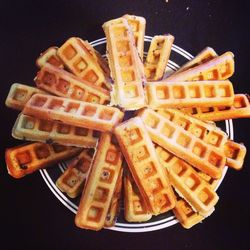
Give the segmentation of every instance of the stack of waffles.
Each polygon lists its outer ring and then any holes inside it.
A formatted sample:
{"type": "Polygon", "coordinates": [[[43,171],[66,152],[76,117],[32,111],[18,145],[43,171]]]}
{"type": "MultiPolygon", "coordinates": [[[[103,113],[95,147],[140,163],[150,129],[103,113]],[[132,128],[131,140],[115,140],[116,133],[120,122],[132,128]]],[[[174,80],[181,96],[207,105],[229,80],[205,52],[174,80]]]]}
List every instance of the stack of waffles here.
{"type": "Polygon", "coordinates": [[[207,47],[191,60],[170,75],[165,73],[174,40],[172,34],[153,36],[146,58],[144,58],[144,40],[146,21],[142,16],[125,15],[102,24],[107,40],[107,61],[88,42],[76,37],[71,37],[60,47],[51,47],[41,54],[36,62],[39,70],[34,80],[36,87],[15,83],[11,86],[5,105],[20,112],[12,129],[12,137],[30,142],[6,150],[6,162],[9,174],[16,178],[20,178],[28,174],[70,158],[68,167],[56,181],[56,186],[72,199],[81,198],[74,223],[81,228],[96,230],[113,226],[120,211],[124,211],[124,218],[130,223],[145,222],[160,214],[172,211],[183,227],[188,228],[202,221],[214,211],[219,198],[215,191],[225,172],[226,166],[238,170],[242,168],[246,151],[245,146],[229,139],[227,134],[217,127],[215,121],[230,119],[250,117],[249,99],[247,95],[234,93],[233,85],[229,79],[234,73],[234,55],[230,52],[219,55],[211,48],[207,47]]]}

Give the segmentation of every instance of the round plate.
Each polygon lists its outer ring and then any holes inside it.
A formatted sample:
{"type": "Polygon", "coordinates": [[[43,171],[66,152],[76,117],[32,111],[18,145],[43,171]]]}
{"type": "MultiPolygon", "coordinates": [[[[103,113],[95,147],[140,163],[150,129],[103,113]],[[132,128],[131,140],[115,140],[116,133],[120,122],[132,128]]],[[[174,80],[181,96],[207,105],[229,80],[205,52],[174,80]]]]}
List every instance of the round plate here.
{"type": "MultiPolygon", "coordinates": [[[[115,226],[107,229],[124,232],[147,232],[162,229],[171,226],[179,222],[171,211],[157,216],[153,216],[152,219],[147,222],[143,223],[129,223],[125,220],[123,215],[124,211],[123,204],[121,204],[120,214],[117,219],[115,226]]],[[[45,169],[39,170],[45,182],[56,197],[56,198],[72,212],[76,214],[78,207],[80,197],[73,199],[69,198],[56,187],[55,183],[59,176],[64,172],[67,167],[68,162],[65,161],[52,168],[45,169]]],[[[189,60],[190,60],[194,57],[183,49],[173,44],[170,58],[166,71],[166,75],[176,70],[183,64],[189,60]]],[[[89,43],[106,58],[106,38],[102,38],[89,43]]],[[[221,122],[217,123],[220,128],[227,133],[230,139],[233,139],[233,124],[232,120],[226,120],[225,122],[221,122]]],[[[145,51],[148,51],[149,46],[152,39],[153,38],[149,36],[145,36],[144,40],[145,42],[145,51]]],[[[222,181],[227,171],[227,167],[225,167],[223,173],[222,177],[216,189],[218,188],[222,181]]],[[[146,56],[146,53],[143,54],[146,56]]]]}

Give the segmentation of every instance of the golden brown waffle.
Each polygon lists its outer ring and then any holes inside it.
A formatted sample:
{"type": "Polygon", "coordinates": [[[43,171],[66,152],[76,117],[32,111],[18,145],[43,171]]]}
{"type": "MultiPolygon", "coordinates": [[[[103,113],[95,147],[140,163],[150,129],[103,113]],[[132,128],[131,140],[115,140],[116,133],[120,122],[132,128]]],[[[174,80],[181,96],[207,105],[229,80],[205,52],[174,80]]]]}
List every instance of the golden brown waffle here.
{"type": "Polygon", "coordinates": [[[63,173],[56,181],[56,185],[61,191],[66,193],[69,197],[74,198],[81,194],[86,178],[89,172],[91,163],[93,156],[94,150],[92,149],[84,149],[69,165],[68,167],[63,173]]]}
{"type": "Polygon", "coordinates": [[[242,167],[246,153],[246,149],[244,145],[236,143],[232,141],[228,140],[228,135],[213,124],[210,124],[197,119],[180,111],[172,109],[166,109],[164,110],[159,110],[158,113],[174,122],[175,123],[181,126],[186,130],[191,132],[194,135],[203,140],[203,141],[216,147],[224,153],[226,157],[226,164],[230,167],[235,169],[239,169],[242,167]]]}
{"type": "Polygon", "coordinates": [[[50,95],[35,94],[31,98],[25,106],[23,113],[29,115],[43,119],[47,120],[60,121],[66,124],[76,126],[87,128],[93,130],[104,131],[112,131],[115,126],[123,119],[124,113],[118,109],[113,107],[106,106],[98,104],[83,102],[61,97],[49,96],[50,95]]]}
{"type": "Polygon", "coordinates": [[[125,14],[127,15],[122,16],[127,19],[128,23],[131,28],[133,32],[136,47],[137,49],[140,57],[143,61],[144,47],[144,38],[146,26],[146,22],[145,18],[138,16],[125,14]]]}
{"type": "Polygon", "coordinates": [[[152,214],[148,211],[147,207],[137,187],[132,177],[129,173],[127,173],[124,178],[124,216],[127,222],[144,222],[149,220],[152,218],[152,214]]]}
{"type": "Polygon", "coordinates": [[[31,97],[33,95],[37,93],[46,94],[46,92],[37,88],[22,84],[18,83],[13,83],[15,84],[12,84],[9,92],[5,102],[6,106],[17,110],[21,110],[23,109],[25,105],[31,97]]]}
{"type": "Polygon", "coordinates": [[[158,36],[154,36],[151,42],[144,66],[145,73],[147,81],[157,81],[162,79],[170,56],[171,50],[172,45],[174,41],[174,36],[170,35],[162,35],[158,36]]]}
{"type": "Polygon", "coordinates": [[[42,68],[47,63],[55,66],[59,68],[64,68],[64,66],[61,60],[58,56],[57,53],[58,47],[49,47],[45,52],[41,53],[39,57],[38,57],[36,61],[36,65],[40,68],[42,68]]]}
{"type": "Polygon", "coordinates": [[[28,174],[30,174],[38,170],[54,164],[60,161],[71,157],[75,155],[81,151],[81,148],[70,147],[54,144],[48,145],[50,144],[41,143],[35,142],[37,143],[26,144],[11,148],[6,149],[5,155],[5,159],[9,174],[15,178],[20,178],[28,174]]]}
{"type": "Polygon", "coordinates": [[[114,226],[119,212],[120,206],[119,208],[119,203],[121,195],[123,171],[123,168],[121,168],[120,171],[117,181],[113,196],[112,197],[110,204],[109,210],[108,210],[104,225],[106,227],[110,227],[114,226]]]}
{"type": "Polygon", "coordinates": [[[175,72],[173,73],[176,74],[182,72],[186,70],[197,66],[205,63],[213,59],[218,56],[216,52],[212,48],[208,47],[204,48],[199,54],[189,61],[182,66],[175,72]]]}
{"type": "Polygon", "coordinates": [[[93,161],[91,165],[91,170],[86,182],[75,219],[75,222],[78,227],[83,228],[95,230],[100,230],[104,225],[107,215],[117,182],[121,167],[122,163],[122,155],[117,145],[113,143],[112,139],[112,135],[108,133],[103,133],[99,141],[95,155],[93,161]]]}
{"type": "Polygon", "coordinates": [[[148,101],[148,106],[153,109],[177,108],[192,107],[201,107],[218,106],[225,105],[229,106],[233,104],[234,96],[234,91],[232,83],[227,80],[225,81],[206,81],[184,82],[148,82],[146,85],[146,93],[148,101]]]}
{"type": "Polygon", "coordinates": [[[173,210],[174,213],[176,217],[181,224],[184,228],[188,229],[197,224],[201,222],[204,218],[203,216],[193,210],[189,203],[186,200],[179,197],[177,199],[176,205],[173,210]]]}
{"type": "Polygon", "coordinates": [[[93,83],[91,84],[110,90],[111,86],[103,71],[101,67],[97,62],[95,57],[93,57],[93,54],[89,52],[89,43],[87,47],[81,39],[76,37],[72,37],[65,42],[58,50],[57,54],[71,72],[80,78],[87,81],[93,83]]]}
{"type": "Polygon", "coordinates": [[[38,73],[35,80],[37,87],[45,90],[58,96],[65,97],[72,99],[94,103],[103,104],[108,104],[110,101],[110,96],[108,91],[100,87],[96,86],[91,83],[74,76],[74,75],[64,70],[49,64],[46,64],[38,73]]]}
{"type": "Polygon", "coordinates": [[[234,71],[234,56],[232,52],[227,52],[222,55],[215,58],[205,63],[184,71],[182,72],[171,75],[163,81],[192,81],[213,80],[223,80],[227,79],[233,75],[234,71]]]}
{"type": "Polygon", "coordinates": [[[70,146],[74,146],[88,148],[93,148],[96,146],[99,132],[88,129],[74,126],[72,126],[55,121],[50,121],[41,119],[27,115],[21,113],[18,117],[12,130],[12,136],[17,139],[24,140],[33,141],[37,141],[49,143],[57,143],[63,145],[70,146]]]}
{"type": "Polygon", "coordinates": [[[153,141],[169,151],[173,153],[177,156],[183,159],[193,166],[201,170],[206,173],[210,176],[217,179],[221,177],[223,168],[224,168],[226,160],[224,153],[220,150],[198,138],[189,131],[185,130],[182,126],[178,125],[172,121],[150,109],[146,109],[139,113],[139,115],[145,124],[150,136],[153,141]]]}
{"type": "Polygon", "coordinates": [[[115,128],[115,133],[124,156],[137,186],[146,204],[148,210],[155,215],[166,212],[174,207],[175,203],[175,199],[172,188],[169,183],[166,171],[160,164],[157,157],[153,144],[145,127],[142,121],[139,117],[135,117],[128,120],[115,128]]]}
{"type": "Polygon", "coordinates": [[[243,144],[239,144],[229,140],[225,143],[224,148],[224,152],[227,158],[227,162],[226,162],[228,166],[237,170],[239,170],[242,168],[244,161],[244,160],[246,153],[246,148],[243,144]]]}
{"type": "Polygon", "coordinates": [[[201,171],[197,169],[196,170],[199,176],[209,184],[214,191],[217,187],[220,181],[220,179],[215,179],[201,171]]]}
{"type": "Polygon", "coordinates": [[[171,154],[167,159],[162,159],[166,162],[166,166],[169,174],[169,178],[172,184],[179,195],[189,202],[194,209],[203,216],[209,213],[213,208],[219,199],[217,195],[208,183],[203,180],[199,175],[192,167],[191,165],[171,154]]]}
{"type": "Polygon", "coordinates": [[[132,31],[126,19],[124,18],[119,18],[110,21],[103,24],[103,28],[107,39],[107,45],[109,66],[111,71],[111,76],[114,81],[113,90],[111,94],[111,103],[114,105],[118,105],[126,110],[135,110],[145,106],[145,98],[143,89],[144,73],[143,65],[136,48],[134,43],[134,39],[132,31]]]}
{"type": "Polygon", "coordinates": [[[207,121],[220,121],[229,119],[244,118],[249,118],[250,116],[250,105],[248,96],[243,94],[236,94],[234,98],[234,101],[232,106],[209,107],[203,108],[198,107],[188,108],[183,108],[182,111],[202,120],[207,121]]]}

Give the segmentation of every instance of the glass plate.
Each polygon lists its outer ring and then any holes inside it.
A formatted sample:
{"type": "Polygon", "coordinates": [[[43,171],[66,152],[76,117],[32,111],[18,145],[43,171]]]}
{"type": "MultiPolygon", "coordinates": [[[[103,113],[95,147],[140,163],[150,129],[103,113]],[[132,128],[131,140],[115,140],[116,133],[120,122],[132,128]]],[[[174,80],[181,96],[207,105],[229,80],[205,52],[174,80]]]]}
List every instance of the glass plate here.
{"type": "MultiPolygon", "coordinates": [[[[146,232],[153,231],[169,227],[179,222],[171,211],[157,216],[153,216],[151,220],[143,223],[130,223],[125,220],[123,214],[124,214],[123,199],[121,199],[121,206],[119,215],[116,222],[115,226],[106,229],[117,231],[135,233],[142,232],[146,232]]],[[[39,170],[45,182],[48,186],[57,199],[64,205],[72,212],[76,214],[78,206],[80,199],[80,197],[72,199],[67,196],[63,193],[56,187],[55,183],[59,176],[64,172],[67,167],[68,161],[60,162],[57,166],[51,168],[39,170]]],[[[169,62],[166,69],[166,75],[176,70],[183,64],[189,60],[190,60],[194,57],[192,55],[183,49],[173,44],[169,62]]],[[[229,138],[233,140],[233,124],[232,120],[227,120],[224,122],[218,122],[217,125],[224,131],[228,134],[229,138]]],[[[105,57],[106,49],[106,38],[102,38],[91,42],[90,44],[105,57]]],[[[144,40],[145,42],[145,46],[144,50],[147,52],[152,38],[151,36],[145,36],[144,40]]],[[[227,171],[227,167],[225,167],[223,173],[222,177],[216,189],[219,187],[227,171]]],[[[147,55],[144,53],[144,57],[147,55]]]]}

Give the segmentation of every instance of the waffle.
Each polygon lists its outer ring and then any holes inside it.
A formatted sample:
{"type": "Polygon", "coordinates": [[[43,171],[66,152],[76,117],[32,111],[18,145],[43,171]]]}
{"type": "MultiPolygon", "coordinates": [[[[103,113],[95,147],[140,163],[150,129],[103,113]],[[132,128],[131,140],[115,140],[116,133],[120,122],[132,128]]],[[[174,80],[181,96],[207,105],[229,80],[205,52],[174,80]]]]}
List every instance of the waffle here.
{"type": "Polygon", "coordinates": [[[58,48],[56,47],[49,47],[45,52],[41,53],[39,57],[38,57],[36,61],[36,65],[40,68],[42,68],[45,64],[49,63],[47,64],[53,65],[59,68],[64,68],[64,66],[61,60],[57,55],[57,52],[58,48]]]}
{"type": "Polygon", "coordinates": [[[200,108],[201,107],[185,108],[181,110],[184,112],[190,114],[195,117],[205,121],[220,121],[229,119],[244,118],[249,118],[250,116],[250,106],[249,99],[248,95],[240,94],[236,94],[234,98],[234,100],[233,105],[229,107],[227,106],[214,107],[200,108]]]}
{"type": "Polygon", "coordinates": [[[123,17],[127,19],[128,23],[131,28],[133,32],[135,43],[137,50],[141,59],[143,60],[144,48],[144,38],[146,25],[146,21],[145,18],[133,15],[129,15],[127,14],[123,16],[123,17]]]}
{"type": "Polygon", "coordinates": [[[74,198],[81,194],[86,178],[89,172],[92,159],[93,155],[93,150],[88,149],[84,149],[69,165],[68,167],[63,173],[56,181],[56,185],[61,191],[66,193],[69,197],[74,198]]]}
{"type": "Polygon", "coordinates": [[[177,70],[174,74],[176,74],[187,70],[188,69],[192,68],[205,63],[217,57],[218,56],[216,52],[212,49],[213,48],[207,47],[204,49],[196,56],[191,60],[186,63],[177,70]]]}
{"type": "Polygon", "coordinates": [[[228,81],[207,81],[185,82],[151,82],[147,83],[146,88],[146,93],[148,101],[148,106],[153,109],[175,108],[194,107],[201,107],[218,106],[225,105],[229,106],[233,104],[234,96],[234,91],[233,86],[231,82],[227,80],[228,81]]]}
{"type": "Polygon", "coordinates": [[[67,125],[56,121],[49,121],[41,119],[27,115],[21,113],[18,117],[12,130],[12,136],[17,139],[24,140],[45,142],[50,144],[53,143],[57,143],[63,145],[70,146],[74,146],[88,148],[93,148],[96,146],[98,138],[97,131],[92,130],[74,126],[67,125]]]}
{"type": "Polygon", "coordinates": [[[162,167],[159,162],[152,142],[142,121],[139,117],[135,117],[119,125],[115,129],[115,133],[124,156],[137,186],[146,204],[148,211],[155,215],[165,212],[173,208],[175,204],[175,198],[167,177],[166,171],[162,167]]]}
{"type": "Polygon", "coordinates": [[[86,182],[75,219],[75,222],[78,227],[83,228],[95,230],[100,230],[104,225],[111,202],[112,197],[116,186],[122,163],[122,155],[117,145],[113,143],[112,139],[112,135],[108,133],[103,133],[99,141],[95,155],[93,161],[91,165],[91,170],[86,182]]]}
{"type": "Polygon", "coordinates": [[[25,106],[23,113],[29,115],[37,117],[42,119],[49,120],[60,121],[66,124],[76,126],[87,128],[93,130],[104,131],[111,131],[123,118],[124,114],[119,109],[102,105],[73,100],[65,98],[46,95],[37,94],[32,96],[32,97],[29,101],[25,106]]]}
{"type": "Polygon", "coordinates": [[[173,153],[177,156],[183,159],[193,166],[208,174],[210,176],[218,180],[221,177],[223,168],[224,168],[226,160],[224,153],[219,150],[215,147],[205,142],[193,134],[189,131],[185,130],[182,126],[178,125],[169,119],[149,109],[146,109],[139,113],[139,115],[145,124],[150,136],[153,141],[169,151],[173,153]]]}
{"type": "Polygon", "coordinates": [[[126,174],[124,178],[124,208],[125,206],[124,215],[126,221],[131,222],[144,222],[149,220],[152,218],[152,214],[149,212],[143,199],[133,179],[130,174],[126,174]]]}
{"type": "Polygon", "coordinates": [[[111,95],[111,103],[114,105],[118,105],[126,110],[135,110],[145,106],[145,98],[143,89],[144,73],[143,65],[136,48],[134,44],[134,38],[130,26],[125,18],[120,18],[109,21],[103,24],[103,27],[107,40],[108,59],[111,72],[111,76],[114,80],[114,84],[113,89],[111,95]]]}
{"type": "Polygon", "coordinates": [[[234,57],[233,53],[229,52],[227,52],[222,55],[215,58],[205,63],[192,68],[182,72],[174,74],[169,76],[165,81],[192,81],[213,80],[223,80],[227,79],[233,75],[234,71],[234,61],[233,57],[234,57]]]}
{"type": "Polygon", "coordinates": [[[64,70],[49,64],[46,64],[38,73],[35,79],[36,85],[40,88],[45,90],[58,96],[65,97],[72,99],[94,103],[103,104],[108,104],[110,100],[110,96],[108,91],[100,87],[95,86],[91,83],[76,77],[72,74],[64,70]]]}
{"type": "Polygon", "coordinates": [[[198,138],[202,139],[205,142],[214,146],[218,148],[222,148],[226,142],[227,142],[228,138],[227,134],[213,124],[207,123],[203,121],[197,119],[178,110],[174,109],[164,109],[166,110],[161,110],[157,111],[157,113],[173,122],[182,127],[186,130],[190,132],[198,138]]]}
{"type": "Polygon", "coordinates": [[[71,157],[79,153],[81,149],[79,148],[70,147],[53,144],[51,145],[43,143],[35,142],[36,143],[26,144],[11,148],[6,149],[5,155],[5,159],[8,171],[9,174],[15,178],[19,178],[23,177],[28,174],[30,174],[38,170],[54,164],[60,161],[71,157]]]}
{"type": "Polygon", "coordinates": [[[200,177],[210,185],[213,190],[215,190],[217,187],[220,181],[220,179],[215,179],[201,171],[197,169],[196,170],[197,172],[200,177]]]}
{"type": "Polygon", "coordinates": [[[105,89],[110,89],[111,86],[103,71],[101,67],[97,62],[95,57],[89,51],[89,44],[85,45],[84,41],[76,37],[72,37],[65,42],[58,50],[57,54],[69,70],[74,74],[80,78],[87,81],[92,83],[94,85],[101,87],[105,89]]]}
{"type": "Polygon", "coordinates": [[[119,212],[119,203],[121,195],[123,171],[123,168],[121,168],[120,171],[117,181],[113,196],[112,197],[110,204],[110,206],[107,214],[105,220],[104,226],[106,227],[110,227],[114,226],[115,223],[119,212]]]}
{"type": "Polygon", "coordinates": [[[33,87],[18,83],[13,83],[15,84],[12,84],[9,92],[5,102],[6,106],[17,110],[22,110],[27,102],[31,97],[33,95],[37,93],[46,94],[46,92],[34,87],[33,87]]]}
{"type": "Polygon", "coordinates": [[[237,170],[240,170],[242,167],[246,153],[246,148],[243,144],[239,144],[229,140],[225,143],[224,148],[224,152],[227,158],[227,160],[226,162],[228,166],[237,170]]]}
{"type": "Polygon", "coordinates": [[[170,56],[171,50],[172,45],[174,41],[174,37],[171,35],[163,35],[159,36],[154,36],[151,42],[144,66],[145,73],[147,81],[157,81],[162,79],[170,56]]]}

